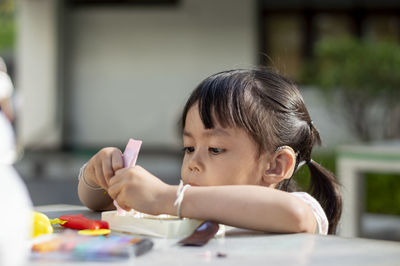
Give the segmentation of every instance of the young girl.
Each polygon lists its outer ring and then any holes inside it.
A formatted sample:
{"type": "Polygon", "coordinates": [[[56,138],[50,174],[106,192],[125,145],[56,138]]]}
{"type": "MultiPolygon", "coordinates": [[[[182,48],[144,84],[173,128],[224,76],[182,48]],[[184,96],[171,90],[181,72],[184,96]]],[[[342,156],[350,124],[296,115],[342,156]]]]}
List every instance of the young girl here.
{"type": "Polygon", "coordinates": [[[116,148],[104,148],[91,158],[81,171],[78,193],[82,203],[94,210],[105,210],[114,208],[113,199],[123,208],[127,210],[132,209],[151,214],[167,214],[204,220],[210,220],[233,226],[270,232],[304,232],[326,234],[334,234],[341,214],[341,200],[338,184],[332,174],[310,158],[314,143],[320,144],[320,136],[309,115],[299,91],[291,81],[275,73],[262,69],[234,70],[218,73],[207,78],[194,90],[187,102],[182,115],[182,131],[185,155],[182,163],[181,174],[184,187],[169,185],[139,166],[123,168],[122,152],[116,148]],[[303,192],[296,192],[292,178],[297,169],[305,163],[311,172],[310,189],[313,196],[303,192]]]}

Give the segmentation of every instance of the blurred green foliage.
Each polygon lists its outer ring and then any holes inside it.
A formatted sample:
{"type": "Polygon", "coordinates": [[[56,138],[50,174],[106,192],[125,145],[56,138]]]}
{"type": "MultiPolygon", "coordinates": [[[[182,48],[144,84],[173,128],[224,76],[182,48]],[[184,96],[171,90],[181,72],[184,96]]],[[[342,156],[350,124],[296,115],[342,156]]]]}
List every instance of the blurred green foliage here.
{"type": "MultiPolygon", "coordinates": [[[[313,154],[312,158],[321,165],[332,172],[335,173],[336,166],[335,159],[335,155],[332,151],[328,153],[321,153],[313,154]]],[[[297,185],[301,187],[302,189],[306,191],[309,185],[309,171],[307,166],[302,166],[297,172],[295,176],[295,179],[297,183],[297,185]]]]}
{"type": "MultiPolygon", "coordinates": [[[[375,173],[365,173],[365,212],[394,215],[400,215],[400,175],[375,173]]],[[[336,172],[336,164],[335,159],[336,155],[333,151],[332,153],[320,153],[313,155],[313,159],[329,170],[334,173],[336,172]]],[[[303,166],[296,174],[295,179],[297,183],[303,190],[307,190],[309,183],[309,172],[307,167],[303,166]]]]}
{"type": "Polygon", "coordinates": [[[369,212],[376,213],[391,214],[396,215],[400,215],[400,175],[394,175],[375,173],[367,173],[366,176],[366,207],[369,212]]]}
{"type": "Polygon", "coordinates": [[[316,86],[324,92],[328,103],[333,103],[334,97],[338,97],[343,105],[350,127],[362,141],[368,141],[376,139],[389,139],[400,138],[400,123],[392,123],[400,120],[400,44],[393,42],[370,42],[352,38],[345,39],[324,39],[315,44],[314,58],[309,62],[302,76],[302,83],[316,86]]]}
{"type": "Polygon", "coordinates": [[[15,43],[16,27],[14,7],[14,0],[4,0],[0,2],[0,53],[7,51],[13,50],[15,43]]]}
{"type": "Polygon", "coordinates": [[[400,81],[400,46],[394,42],[367,42],[356,39],[345,38],[347,39],[325,39],[316,44],[315,51],[315,62],[317,68],[312,68],[312,72],[309,75],[308,80],[318,85],[329,93],[332,93],[338,89],[344,91],[349,97],[359,97],[364,99],[373,100],[377,97],[381,97],[390,102],[394,99],[386,97],[394,95],[399,96],[398,92],[400,81]]]}
{"type": "MultiPolygon", "coordinates": [[[[340,103],[349,127],[360,140],[367,142],[375,140],[400,138],[400,88],[400,44],[393,42],[370,42],[352,38],[344,39],[323,39],[316,44],[313,58],[305,69],[302,79],[302,84],[314,85],[323,92],[328,106],[334,108],[339,108],[333,104],[340,103]]],[[[365,194],[366,198],[365,207],[367,212],[386,214],[400,215],[400,176],[375,173],[365,173],[365,194]]],[[[335,153],[329,154],[316,154],[314,159],[333,172],[335,172],[335,153]]],[[[298,172],[298,183],[305,189],[308,185],[308,170],[306,166],[298,172]]]]}

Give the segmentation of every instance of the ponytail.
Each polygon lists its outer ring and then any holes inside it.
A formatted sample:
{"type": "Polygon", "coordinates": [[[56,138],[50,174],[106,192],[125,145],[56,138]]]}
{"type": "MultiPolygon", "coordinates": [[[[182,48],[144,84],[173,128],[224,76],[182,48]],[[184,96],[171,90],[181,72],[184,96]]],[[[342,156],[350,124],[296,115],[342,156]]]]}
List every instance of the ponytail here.
{"type": "Polygon", "coordinates": [[[342,210],[342,200],[340,192],[340,186],[335,177],[334,174],[329,171],[319,164],[312,160],[310,160],[307,162],[310,172],[310,182],[309,191],[313,197],[315,197],[321,205],[324,210],[329,222],[328,234],[335,234],[342,210]]]}

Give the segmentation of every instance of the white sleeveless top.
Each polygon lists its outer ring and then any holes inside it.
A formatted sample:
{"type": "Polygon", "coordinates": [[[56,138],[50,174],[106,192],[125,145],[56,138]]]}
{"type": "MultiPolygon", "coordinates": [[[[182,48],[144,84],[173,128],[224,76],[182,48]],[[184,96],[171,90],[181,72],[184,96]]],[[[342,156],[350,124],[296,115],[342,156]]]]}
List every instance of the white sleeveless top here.
{"type": "Polygon", "coordinates": [[[325,213],[318,201],[309,194],[305,192],[292,192],[291,194],[301,199],[310,206],[313,212],[316,219],[317,224],[317,228],[315,233],[325,235],[327,235],[328,231],[329,223],[325,213]]]}

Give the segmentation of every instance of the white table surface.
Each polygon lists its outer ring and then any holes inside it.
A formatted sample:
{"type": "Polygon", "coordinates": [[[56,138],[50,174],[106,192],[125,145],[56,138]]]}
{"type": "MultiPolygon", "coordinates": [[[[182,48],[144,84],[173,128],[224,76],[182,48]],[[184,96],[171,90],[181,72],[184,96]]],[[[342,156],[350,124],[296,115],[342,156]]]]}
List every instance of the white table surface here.
{"type": "MultiPolygon", "coordinates": [[[[139,257],[115,262],[62,262],[30,261],[28,265],[124,265],[235,265],[365,265],[400,265],[400,242],[372,240],[357,238],[347,238],[335,236],[325,236],[309,234],[263,234],[246,231],[234,231],[221,238],[214,238],[206,245],[202,247],[182,247],[176,244],[177,239],[165,239],[153,238],[154,244],[153,250],[139,257]],[[217,257],[218,253],[226,254],[226,257],[217,257]]],[[[52,219],[64,214],[75,214],[82,213],[89,218],[98,219],[101,214],[92,212],[81,206],[61,205],[35,207],[35,209],[45,213],[52,219]]]]}

